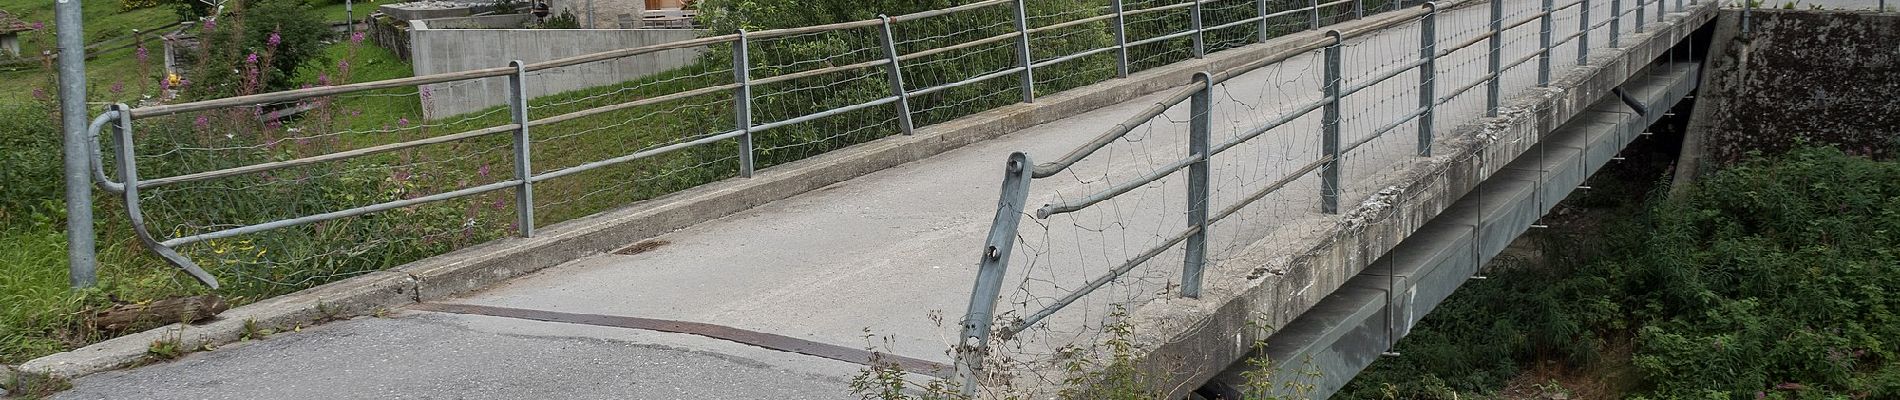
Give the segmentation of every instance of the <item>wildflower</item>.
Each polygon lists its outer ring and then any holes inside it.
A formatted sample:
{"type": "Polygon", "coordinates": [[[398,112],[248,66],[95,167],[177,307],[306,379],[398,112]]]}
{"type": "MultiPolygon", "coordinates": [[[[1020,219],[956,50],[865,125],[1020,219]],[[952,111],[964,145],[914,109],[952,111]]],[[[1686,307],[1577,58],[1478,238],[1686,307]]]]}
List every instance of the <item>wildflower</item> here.
{"type": "Polygon", "coordinates": [[[31,26],[32,29],[36,31],[40,30],[44,30],[45,26],[43,22],[34,22],[31,26]]]}
{"type": "Polygon", "coordinates": [[[246,58],[246,63],[253,64],[257,63],[259,58],[259,57],[255,52],[249,54],[246,58]]]}
{"type": "Polygon", "coordinates": [[[489,176],[490,170],[490,166],[487,164],[483,164],[485,165],[480,166],[477,171],[479,176],[485,178],[489,176]]]}
{"type": "Polygon", "coordinates": [[[136,50],[136,59],[141,62],[144,62],[148,60],[148,52],[147,48],[143,46],[139,46],[136,50]]]}
{"type": "Polygon", "coordinates": [[[202,29],[207,31],[212,30],[216,28],[216,23],[214,19],[205,19],[202,25],[202,29]]]}
{"type": "Polygon", "coordinates": [[[338,60],[338,71],[340,74],[345,73],[349,70],[350,66],[349,62],[346,60],[338,60]]]}
{"type": "Polygon", "coordinates": [[[33,97],[38,100],[48,100],[49,97],[46,91],[42,88],[35,88],[33,91],[33,97]]]}
{"type": "Polygon", "coordinates": [[[194,125],[198,130],[205,130],[209,128],[209,121],[207,116],[201,115],[196,117],[194,125]]]}
{"type": "Polygon", "coordinates": [[[364,32],[356,32],[351,35],[350,41],[354,44],[360,44],[365,38],[364,32]]]}
{"type": "Polygon", "coordinates": [[[317,80],[317,86],[329,86],[329,77],[327,73],[320,73],[317,80]]]}
{"type": "Polygon", "coordinates": [[[271,47],[275,47],[281,44],[282,39],[278,32],[272,32],[268,37],[266,42],[267,46],[271,47]]]}
{"type": "Polygon", "coordinates": [[[410,121],[405,117],[401,117],[397,122],[397,126],[400,128],[406,128],[409,124],[410,121]]]}
{"type": "Polygon", "coordinates": [[[505,199],[498,196],[493,202],[492,207],[497,210],[501,210],[506,208],[507,203],[505,199]]]}
{"type": "Polygon", "coordinates": [[[110,87],[110,92],[115,94],[122,93],[125,87],[123,82],[114,82],[110,87]]]}

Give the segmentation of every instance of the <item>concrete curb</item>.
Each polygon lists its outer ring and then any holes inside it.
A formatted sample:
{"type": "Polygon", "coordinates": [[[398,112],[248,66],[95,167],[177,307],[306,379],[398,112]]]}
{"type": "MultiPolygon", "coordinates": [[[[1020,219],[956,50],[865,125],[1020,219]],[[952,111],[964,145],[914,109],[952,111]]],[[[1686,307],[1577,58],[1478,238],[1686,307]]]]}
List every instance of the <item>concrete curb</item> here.
{"type": "Polygon", "coordinates": [[[544,227],[536,237],[503,239],[231,309],[212,321],[198,324],[174,324],[31,360],[20,366],[21,371],[65,379],[151,362],[146,352],[155,341],[176,341],[185,349],[206,349],[237,341],[246,334],[247,325],[280,331],[466,294],[499,282],[587,256],[613,251],[638,241],[881,170],[1138,97],[1188,84],[1196,72],[1229,70],[1322,37],[1319,31],[1305,31],[1261,43],[1210,54],[1204,59],[1183,61],[1100,83],[1040,97],[1037,103],[1009,105],[919,129],[911,136],[891,136],[762,170],[751,179],[735,178],[696,187],[599,214],[544,227]]]}

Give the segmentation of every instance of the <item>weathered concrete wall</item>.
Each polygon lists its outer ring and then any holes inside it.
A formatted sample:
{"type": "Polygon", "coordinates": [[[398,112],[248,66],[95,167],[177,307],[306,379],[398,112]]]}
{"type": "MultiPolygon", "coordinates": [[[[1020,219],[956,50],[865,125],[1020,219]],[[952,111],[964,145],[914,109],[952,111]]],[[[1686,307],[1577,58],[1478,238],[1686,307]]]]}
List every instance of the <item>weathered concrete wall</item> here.
{"type": "Polygon", "coordinates": [[[1735,162],[1754,150],[1769,154],[1783,151],[1801,140],[1838,145],[1850,153],[1890,157],[1900,148],[1900,14],[1841,11],[1753,10],[1750,35],[1739,32],[1740,10],[1724,10],[1713,36],[1708,72],[1689,132],[1701,136],[1699,147],[1706,158],[1699,169],[1735,162]]]}
{"type": "MultiPolygon", "coordinates": [[[[511,59],[530,63],[605,51],[688,40],[698,37],[698,31],[662,29],[598,30],[586,29],[412,29],[410,35],[414,74],[421,75],[507,66],[511,59]]],[[[694,63],[703,49],[680,49],[535,72],[526,79],[528,96],[534,97],[630,81],[652,74],[677,68],[694,63]]],[[[433,119],[476,111],[505,104],[508,94],[506,77],[424,85],[423,116],[433,119]]]]}
{"type": "Polygon", "coordinates": [[[434,19],[411,21],[411,26],[420,29],[514,29],[524,27],[525,23],[532,19],[531,14],[502,14],[500,15],[491,15],[434,19]]]}
{"type": "Polygon", "coordinates": [[[629,29],[640,28],[641,16],[645,7],[645,0],[549,0],[551,11],[557,14],[565,9],[574,14],[584,28],[601,29],[629,29]],[[593,25],[588,25],[589,10],[594,18],[593,25]]]}

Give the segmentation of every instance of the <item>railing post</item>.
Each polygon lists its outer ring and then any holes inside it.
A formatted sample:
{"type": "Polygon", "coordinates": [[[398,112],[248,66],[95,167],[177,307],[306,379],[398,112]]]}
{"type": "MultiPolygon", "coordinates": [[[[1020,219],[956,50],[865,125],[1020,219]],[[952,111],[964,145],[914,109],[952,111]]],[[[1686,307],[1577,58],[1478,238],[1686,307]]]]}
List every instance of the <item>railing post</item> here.
{"type": "Polygon", "coordinates": [[[998,203],[980,262],[978,274],[962,325],[956,352],[957,375],[962,381],[962,394],[975,398],[978,380],[982,373],[997,300],[1000,293],[1020,221],[1027,206],[1027,197],[1033,165],[1026,154],[1017,151],[1009,157],[998,203]]]}
{"type": "Polygon", "coordinates": [[[880,14],[883,47],[889,63],[887,70],[892,91],[897,100],[898,121],[900,125],[901,132],[905,135],[913,135],[914,127],[910,109],[908,93],[904,86],[899,56],[892,31],[892,21],[890,17],[880,14]]]}
{"type": "Polygon", "coordinates": [[[1023,102],[1033,104],[1035,96],[1034,91],[1033,60],[1030,45],[1027,23],[1025,0],[1015,0],[1015,23],[1018,34],[1017,50],[1019,65],[1022,70],[1022,79],[1021,86],[1023,102]]]}
{"type": "Polygon", "coordinates": [[[1339,178],[1341,166],[1340,126],[1340,110],[1341,100],[1339,96],[1341,88],[1341,44],[1343,40],[1339,31],[1333,30],[1326,33],[1333,43],[1325,48],[1324,60],[1323,93],[1324,101],[1322,121],[1323,128],[1322,153],[1332,158],[1321,167],[1321,212],[1328,214],[1337,214],[1340,185],[1339,178]]]}
{"type": "Polygon", "coordinates": [[[1750,33],[1750,22],[1752,6],[1752,0],[1740,0],[1743,4],[1742,11],[1742,16],[1740,22],[1741,28],[1741,32],[1746,35],[1746,34],[1750,33]]]}
{"type": "Polygon", "coordinates": [[[1552,13],[1554,5],[1552,0],[1542,0],[1541,6],[1543,14],[1540,20],[1540,44],[1541,52],[1539,56],[1538,84],[1541,88],[1549,86],[1552,66],[1551,58],[1553,27],[1552,13]]]}
{"type": "Polygon", "coordinates": [[[1192,40],[1194,54],[1197,59],[1204,58],[1206,52],[1202,8],[1202,0],[1193,0],[1191,8],[1191,26],[1194,32],[1192,40]]]}
{"type": "Polygon", "coordinates": [[[1590,32],[1592,24],[1591,21],[1589,0],[1583,0],[1583,3],[1579,5],[1580,9],[1580,14],[1578,28],[1579,33],[1578,37],[1577,60],[1576,64],[1580,66],[1588,64],[1589,51],[1590,47],[1589,42],[1590,32]]]}
{"type": "Polygon", "coordinates": [[[1419,68],[1419,104],[1423,110],[1418,123],[1417,152],[1419,156],[1428,157],[1432,155],[1433,123],[1436,102],[1435,85],[1436,34],[1435,21],[1438,12],[1435,2],[1426,2],[1427,13],[1421,18],[1421,48],[1420,52],[1421,64],[1419,68]]]}
{"type": "Polygon", "coordinates": [[[1637,0],[1635,5],[1634,32],[1641,32],[1644,30],[1646,19],[1647,4],[1642,2],[1642,0],[1637,0]]]}
{"type": "Polygon", "coordinates": [[[1355,19],[1363,19],[1365,14],[1365,6],[1364,4],[1365,0],[1355,0],[1354,5],[1354,11],[1355,19]]]}
{"type": "Polygon", "coordinates": [[[1257,15],[1260,19],[1257,23],[1257,43],[1264,43],[1269,40],[1269,24],[1267,16],[1269,14],[1267,0],[1256,0],[1257,15]]]}
{"type": "Polygon", "coordinates": [[[96,234],[94,230],[92,184],[89,177],[90,157],[86,133],[90,130],[86,100],[85,58],[75,55],[85,54],[82,24],[82,9],[78,1],[55,1],[56,46],[62,54],[70,56],[57,58],[58,93],[63,137],[62,158],[66,218],[67,260],[69,271],[69,284],[75,288],[92,287],[96,282],[96,234]]]}
{"type": "Polygon", "coordinates": [[[1195,73],[1193,80],[1201,87],[1190,99],[1190,131],[1188,155],[1201,158],[1190,165],[1188,175],[1187,224],[1198,231],[1187,237],[1184,247],[1184,264],[1181,296],[1198,299],[1201,295],[1203,272],[1206,260],[1206,236],[1208,232],[1209,185],[1210,165],[1209,143],[1211,138],[1212,88],[1211,76],[1206,71],[1195,73]]]}
{"type": "Polygon", "coordinates": [[[509,65],[516,70],[509,77],[509,103],[513,122],[519,126],[514,135],[514,177],[519,183],[516,191],[517,231],[521,237],[534,237],[534,227],[533,177],[531,159],[531,150],[532,142],[529,131],[529,111],[525,86],[525,63],[519,60],[512,60],[509,65]]]}
{"type": "Polygon", "coordinates": [[[1311,0],[1310,3],[1311,14],[1310,29],[1318,30],[1321,26],[1320,7],[1320,0],[1311,0]]]}
{"type": "Polygon", "coordinates": [[[1503,7],[1503,0],[1489,0],[1490,10],[1490,27],[1491,35],[1488,39],[1489,52],[1488,63],[1489,79],[1487,83],[1486,112],[1486,117],[1495,117],[1498,113],[1501,97],[1502,55],[1502,37],[1504,33],[1502,29],[1503,7]]]}
{"type": "Polygon", "coordinates": [[[756,166],[754,156],[754,139],[752,133],[752,114],[751,107],[752,97],[750,84],[749,57],[749,42],[746,31],[742,29],[738,31],[738,38],[733,47],[732,66],[737,86],[734,90],[734,103],[735,129],[741,133],[739,140],[739,149],[740,177],[751,178],[754,174],[756,166]]]}
{"type": "Polygon", "coordinates": [[[1623,14],[1623,9],[1622,5],[1624,0],[1611,0],[1611,7],[1612,17],[1609,22],[1609,47],[1615,48],[1620,47],[1621,25],[1623,14]]]}
{"type": "Polygon", "coordinates": [[[1126,78],[1129,74],[1130,65],[1129,67],[1127,40],[1126,41],[1125,12],[1123,6],[1123,0],[1111,0],[1114,16],[1113,36],[1116,43],[1117,49],[1116,57],[1117,63],[1117,73],[1119,77],[1126,78]]]}
{"type": "Polygon", "coordinates": [[[1664,22],[1666,15],[1666,5],[1667,3],[1663,0],[1655,0],[1656,4],[1656,21],[1659,25],[1664,22]]]}

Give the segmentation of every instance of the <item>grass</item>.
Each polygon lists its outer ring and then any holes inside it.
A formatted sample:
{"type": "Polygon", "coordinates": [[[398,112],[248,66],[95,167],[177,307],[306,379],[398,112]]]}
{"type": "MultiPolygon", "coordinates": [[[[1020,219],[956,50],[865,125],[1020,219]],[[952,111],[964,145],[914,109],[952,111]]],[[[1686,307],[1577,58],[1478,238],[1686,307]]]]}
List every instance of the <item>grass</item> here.
{"type": "MultiPolygon", "coordinates": [[[[175,13],[167,7],[152,7],[123,11],[120,1],[103,0],[81,2],[86,43],[90,44],[131,35],[134,29],[150,33],[155,29],[166,27],[177,20],[175,13]]],[[[46,27],[40,37],[30,37],[22,42],[22,54],[39,54],[41,50],[55,47],[51,34],[56,31],[55,16],[55,2],[42,0],[0,0],[0,10],[5,10],[28,23],[41,22],[46,27]]]]}

